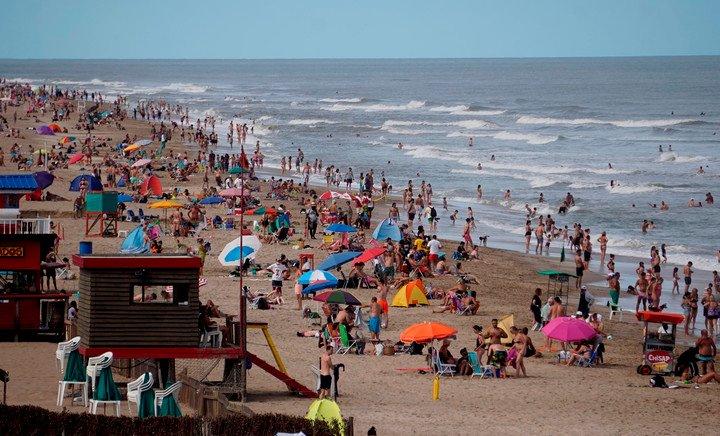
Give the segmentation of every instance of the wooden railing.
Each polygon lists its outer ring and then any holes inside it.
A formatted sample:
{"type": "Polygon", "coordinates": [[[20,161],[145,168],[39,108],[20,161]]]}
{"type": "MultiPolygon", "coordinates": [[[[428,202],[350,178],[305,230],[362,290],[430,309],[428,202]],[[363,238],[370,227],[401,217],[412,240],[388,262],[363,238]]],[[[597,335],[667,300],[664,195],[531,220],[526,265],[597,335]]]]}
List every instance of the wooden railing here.
{"type": "Polygon", "coordinates": [[[5,218],[0,220],[0,235],[15,234],[48,234],[52,233],[50,226],[50,218],[5,218]]]}

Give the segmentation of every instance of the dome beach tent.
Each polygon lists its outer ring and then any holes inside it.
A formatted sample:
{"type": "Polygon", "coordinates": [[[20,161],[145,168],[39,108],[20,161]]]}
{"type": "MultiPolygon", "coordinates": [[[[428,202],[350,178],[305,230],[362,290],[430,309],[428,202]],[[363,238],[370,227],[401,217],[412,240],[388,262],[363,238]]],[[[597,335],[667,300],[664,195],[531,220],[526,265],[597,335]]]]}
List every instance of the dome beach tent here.
{"type": "Polygon", "coordinates": [[[391,306],[396,307],[405,307],[423,305],[430,305],[425,294],[425,288],[423,282],[419,279],[408,282],[398,290],[393,299],[391,306]]]}
{"type": "Polygon", "coordinates": [[[383,241],[389,238],[394,241],[400,241],[402,238],[401,231],[396,223],[389,219],[385,219],[380,222],[374,231],[372,235],[373,238],[379,241],[383,241]]]}
{"type": "Polygon", "coordinates": [[[103,191],[103,186],[100,180],[92,175],[88,174],[84,174],[76,177],[71,181],[69,190],[75,192],[80,191],[80,184],[82,180],[86,180],[88,184],[88,191],[103,191]]]}

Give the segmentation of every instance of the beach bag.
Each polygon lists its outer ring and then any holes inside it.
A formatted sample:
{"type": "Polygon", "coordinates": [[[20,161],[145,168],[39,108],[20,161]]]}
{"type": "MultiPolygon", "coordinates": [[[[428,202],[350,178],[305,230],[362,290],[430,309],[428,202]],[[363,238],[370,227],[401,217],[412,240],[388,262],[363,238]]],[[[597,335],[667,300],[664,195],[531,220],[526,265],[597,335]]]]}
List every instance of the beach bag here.
{"type": "Polygon", "coordinates": [[[256,307],[260,310],[269,310],[270,308],[269,304],[266,298],[258,298],[256,307]]]}
{"type": "Polygon", "coordinates": [[[662,388],[667,388],[668,386],[663,376],[658,374],[659,375],[654,375],[650,380],[650,385],[651,387],[662,388]]]}

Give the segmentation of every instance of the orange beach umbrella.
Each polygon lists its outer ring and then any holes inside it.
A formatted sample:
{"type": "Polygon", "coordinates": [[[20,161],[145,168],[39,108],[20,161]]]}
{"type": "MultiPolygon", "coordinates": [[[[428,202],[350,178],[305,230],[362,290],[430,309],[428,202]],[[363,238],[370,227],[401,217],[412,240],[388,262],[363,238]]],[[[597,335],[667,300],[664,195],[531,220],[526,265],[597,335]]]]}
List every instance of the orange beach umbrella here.
{"type": "Polygon", "coordinates": [[[446,339],[457,334],[457,329],[454,328],[442,323],[436,322],[426,322],[428,321],[412,325],[403,331],[400,335],[400,340],[405,343],[409,343],[413,342],[420,343],[427,343],[436,340],[446,339]]]}

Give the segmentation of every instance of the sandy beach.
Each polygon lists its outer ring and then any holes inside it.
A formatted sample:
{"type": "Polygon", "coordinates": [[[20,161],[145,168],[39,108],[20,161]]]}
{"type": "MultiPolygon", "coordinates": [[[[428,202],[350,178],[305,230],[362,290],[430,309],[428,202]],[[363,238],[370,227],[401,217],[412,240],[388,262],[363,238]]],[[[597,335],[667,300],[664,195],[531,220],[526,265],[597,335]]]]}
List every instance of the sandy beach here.
{"type": "MultiPolygon", "coordinates": [[[[717,384],[701,385],[699,389],[684,385],[675,390],[650,388],[649,377],[635,374],[642,357],[642,325],[630,312],[609,321],[607,308],[597,303],[591,310],[603,315],[605,332],[613,337],[605,341],[605,363],[591,368],[559,365],[554,352],[525,360],[528,378],[512,377],[488,380],[459,376],[442,378],[439,400],[432,400],[432,375],[397,369],[425,366],[424,356],[359,356],[351,354],[333,357],[334,363],[343,363],[347,369],[341,375],[339,404],[344,416],[354,416],[356,435],[375,425],[379,434],[477,434],[485,431],[509,434],[666,434],[707,432],[716,425],[711,410],[720,389],[717,384]]],[[[479,283],[471,285],[481,306],[476,316],[461,316],[450,313],[433,314],[440,301],[431,299],[430,307],[391,308],[388,328],[382,331],[381,339],[397,342],[400,332],[413,323],[429,320],[443,322],[458,329],[457,339],[449,348],[457,356],[461,348],[474,349],[473,324],[489,327],[491,319],[513,314],[518,327],[532,327],[533,321],[529,307],[534,288],[547,289],[547,280],[536,271],[549,268],[572,272],[572,257],[561,264],[557,258],[529,255],[493,248],[492,238],[488,247],[479,249],[479,259],[463,262],[463,269],[478,278],[479,283]]],[[[0,343],[0,367],[10,372],[12,380],[8,385],[8,404],[33,404],[56,411],[57,374],[54,359],[55,344],[35,342],[31,343],[0,343]]],[[[248,310],[248,320],[266,322],[291,375],[307,386],[315,386],[310,367],[318,362],[317,339],[299,337],[295,334],[308,328],[292,300],[292,281],[285,281],[285,303],[268,310],[248,310]]],[[[47,191],[67,200],[21,202],[22,217],[50,217],[65,230],[57,258],[70,257],[77,252],[80,241],[92,240],[94,253],[117,253],[123,238],[85,238],[84,220],[73,218],[73,201],[78,193],[68,191],[69,182],[78,174],[89,172],[90,166],[80,164],[53,171],[56,178],[47,191]]],[[[237,314],[239,282],[228,276],[229,268],[222,266],[216,257],[224,245],[238,236],[238,231],[207,229],[198,234],[213,245],[203,271],[208,283],[200,288],[200,301],[212,300],[226,313],[237,314]]],[[[247,406],[254,411],[304,415],[311,401],[290,396],[284,385],[256,368],[249,371],[247,406]]],[[[54,140],[42,141],[30,128],[50,122],[51,113],[25,116],[25,105],[1,113],[23,137],[14,139],[1,132],[0,143],[5,156],[5,166],[0,167],[0,174],[18,173],[16,165],[10,162],[10,149],[16,142],[24,152],[30,146],[49,148],[54,140]],[[15,110],[18,114],[17,122],[12,121],[15,110]]],[[[98,164],[125,135],[140,138],[150,137],[151,122],[125,119],[119,131],[113,123],[99,125],[91,134],[110,146],[96,148],[98,164]]],[[[302,232],[304,220],[298,200],[265,200],[268,184],[262,181],[258,196],[266,207],[283,205],[291,212],[294,227],[302,232]]],[[[296,260],[300,251],[291,245],[264,244],[255,261],[266,266],[282,254],[296,260]]],[[[178,182],[169,178],[167,172],[157,171],[166,192],[175,187],[197,196],[202,190],[202,174],[191,174],[188,181],[178,182]]],[[[158,164],[173,164],[177,155],[187,150],[192,161],[199,151],[174,134],[158,164]]],[[[249,349],[263,358],[272,359],[259,331],[249,332],[249,349]]],[[[245,283],[254,291],[269,291],[270,279],[264,273],[246,278],[245,283]]],[[[424,279],[434,288],[450,288],[457,279],[451,275],[424,279]]],[[[371,228],[387,215],[390,198],[376,203],[371,228]]],[[[59,123],[80,141],[87,135],[74,129],[77,113],[71,114],[71,121],[59,123]]],[[[366,305],[375,294],[375,289],[359,289],[351,291],[366,305]]],[[[329,253],[319,248],[320,240],[308,241],[317,263],[329,253]]],[[[578,291],[571,287],[567,311],[574,314],[578,304],[578,291]]],[[[163,235],[164,252],[176,251],[175,237],[163,235]]],[[[70,291],[77,289],[78,280],[58,280],[58,287],[70,291]]],[[[225,216],[223,205],[206,207],[206,214],[225,216]]],[[[532,330],[529,336],[537,346],[545,343],[543,334],[532,330]]],[[[258,169],[259,178],[278,177],[277,170],[258,169]]],[[[589,289],[598,299],[607,297],[607,287],[589,289]]],[[[585,282],[603,281],[599,274],[586,272],[585,282]]],[[[119,230],[131,231],[137,224],[121,221],[119,230]]],[[[180,242],[192,248],[196,245],[193,238],[179,238],[180,242]]],[[[348,162],[325,162],[343,168],[352,163],[348,162]]],[[[443,240],[448,252],[458,243],[443,240]]],[[[679,331],[679,341],[695,341],[679,331]]],[[[305,307],[315,308],[315,302],[305,300],[305,307]]],[[[79,412],[77,405],[67,411],[79,412]]],[[[225,125],[216,130],[225,133],[225,125]]],[[[138,204],[127,204],[133,210],[138,204]]],[[[148,147],[155,150],[157,142],[148,147]]]]}

